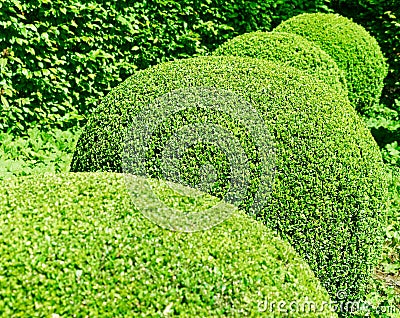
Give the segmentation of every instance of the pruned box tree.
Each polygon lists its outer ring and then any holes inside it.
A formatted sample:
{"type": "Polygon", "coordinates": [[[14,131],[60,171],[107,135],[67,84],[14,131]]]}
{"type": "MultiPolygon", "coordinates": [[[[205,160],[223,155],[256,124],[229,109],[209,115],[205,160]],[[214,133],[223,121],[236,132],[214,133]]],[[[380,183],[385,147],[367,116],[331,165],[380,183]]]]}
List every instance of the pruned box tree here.
{"type": "Polygon", "coordinates": [[[287,32],[300,35],[317,45],[332,57],[336,62],[339,68],[344,72],[346,76],[349,98],[355,109],[363,114],[367,114],[376,103],[379,102],[384,84],[383,82],[388,72],[388,67],[385,60],[378,43],[362,26],[344,17],[337,14],[312,13],[305,13],[286,20],[273,30],[273,32],[287,32]]]}
{"type": "Polygon", "coordinates": [[[251,32],[236,37],[219,46],[213,53],[214,56],[233,56],[259,58],[274,62],[283,64],[282,67],[289,66],[295,67],[321,79],[328,84],[347,95],[347,86],[344,72],[339,69],[333,58],[318,46],[299,35],[283,32],[251,32]]]}
{"type": "MultiPolygon", "coordinates": [[[[227,221],[207,231],[187,233],[164,230],[143,216],[136,206],[128,190],[123,176],[112,173],[63,173],[9,179],[6,191],[0,191],[1,261],[1,312],[8,317],[27,316],[56,317],[122,317],[178,315],[185,317],[231,317],[240,315],[274,317],[284,315],[282,310],[292,310],[290,303],[313,302],[324,311],[312,312],[293,311],[290,317],[338,317],[323,303],[330,303],[328,293],[321,285],[308,266],[287,242],[279,238],[275,233],[237,209],[227,221]],[[278,307],[278,302],[285,302],[285,308],[278,307]]],[[[181,195],[168,193],[166,203],[190,212],[201,204],[206,205],[214,199],[210,195],[197,196],[198,205],[186,202],[181,195]]],[[[229,204],[223,204],[220,208],[226,208],[229,204]]],[[[136,179],[140,183],[148,180],[136,179]]],[[[160,186],[159,195],[164,192],[160,186]]]]}
{"type": "Polygon", "coordinates": [[[387,183],[379,148],[368,130],[345,96],[319,79],[303,71],[260,59],[230,57],[203,57],[164,63],[136,73],[108,94],[90,118],[79,139],[71,165],[71,172],[90,172],[101,171],[126,172],[179,182],[202,190],[234,204],[280,233],[305,258],[329,292],[334,295],[340,290],[346,290],[349,298],[359,299],[363,295],[381,251],[382,231],[386,210],[387,183]]]}

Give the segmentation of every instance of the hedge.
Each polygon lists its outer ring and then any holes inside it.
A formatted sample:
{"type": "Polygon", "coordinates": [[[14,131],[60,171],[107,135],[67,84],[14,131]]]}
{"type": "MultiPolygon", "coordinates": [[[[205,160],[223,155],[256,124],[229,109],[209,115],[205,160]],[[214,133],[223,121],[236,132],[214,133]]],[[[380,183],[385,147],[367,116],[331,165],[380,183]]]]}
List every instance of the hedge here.
{"type": "Polygon", "coordinates": [[[12,0],[0,2],[0,74],[0,131],[12,130],[22,134],[29,126],[46,126],[68,127],[74,125],[96,105],[98,100],[105,95],[115,86],[137,70],[168,60],[204,54],[230,38],[242,33],[258,30],[270,30],[272,24],[302,12],[311,12],[326,8],[322,0],[311,3],[305,0],[265,1],[258,0],[200,1],[162,1],[158,0],[129,2],[125,1],[112,2],[104,0],[12,0]]]}
{"type": "Polygon", "coordinates": [[[281,23],[273,32],[287,32],[297,34],[303,36],[314,43],[319,46],[335,60],[339,68],[345,72],[348,87],[349,99],[356,109],[363,114],[367,114],[379,101],[383,87],[383,81],[388,72],[388,68],[378,43],[364,28],[348,19],[337,14],[327,14],[319,13],[309,14],[305,13],[294,17],[281,23]]]}
{"type": "Polygon", "coordinates": [[[100,171],[127,172],[178,181],[193,187],[197,187],[226,200],[225,194],[235,187],[239,202],[234,195],[228,200],[261,220],[268,226],[278,231],[308,262],[332,296],[339,290],[347,290],[349,298],[361,298],[380,253],[382,226],[386,211],[387,187],[382,161],[377,145],[346,97],[317,79],[302,71],[259,59],[232,57],[203,57],[164,63],[136,73],[109,93],[89,119],[78,141],[71,165],[71,172],[100,171]],[[249,121],[251,109],[259,115],[258,120],[249,121]],[[163,169],[166,161],[172,171],[163,169]],[[197,133],[199,138],[197,143],[192,142],[197,133]],[[208,136],[202,136],[205,130],[209,128],[208,136]]]}
{"type": "MultiPolygon", "coordinates": [[[[135,203],[128,192],[123,175],[102,173],[65,173],[43,175],[39,178],[31,176],[10,179],[7,187],[0,190],[0,221],[2,232],[0,243],[1,269],[0,309],[4,316],[66,317],[81,316],[112,317],[181,315],[185,317],[199,317],[248,315],[253,316],[262,314],[268,317],[287,316],[277,307],[277,302],[286,302],[282,310],[300,309],[290,317],[337,317],[323,302],[329,303],[329,297],[308,266],[295,252],[292,247],[274,233],[236,209],[231,218],[210,230],[191,233],[173,232],[162,229],[147,219],[134,207],[135,203]],[[300,310],[302,301],[314,302],[319,310],[315,313],[300,310]],[[297,307],[288,306],[293,300],[297,307]]],[[[191,212],[196,206],[186,202],[184,198],[176,194],[170,198],[181,209],[191,212]]],[[[206,202],[208,196],[197,200],[206,202]]]]}
{"type": "Polygon", "coordinates": [[[329,6],[336,12],[351,19],[357,23],[362,25],[371,35],[375,37],[381,48],[389,66],[388,76],[384,80],[385,85],[382,93],[381,104],[374,112],[368,120],[368,124],[375,139],[381,148],[385,162],[400,167],[400,124],[400,48],[398,44],[400,41],[400,8],[396,0],[386,1],[349,0],[331,2],[329,6]]]}
{"type": "Polygon", "coordinates": [[[347,95],[347,87],[344,72],[339,69],[335,61],[325,52],[313,43],[298,35],[287,33],[253,32],[241,35],[229,40],[217,48],[212,54],[216,56],[245,56],[264,59],[290,66],[298,68],[318,77],[347,95]]]}
{"type": "Polygon", "coordinates": [[[378,42],[389,65],[389,70],[388,75],[385,79],[385,86],[383,92],[382,101],[384,105],[396,110],[400,114],[400,49],[398,45],[400,41],[400,9],[396,0],[386,1],[352,0],[346,0],[342,1],[332,1],[329,5],[334,11],[346,17],[363,26],[378,42]]]}

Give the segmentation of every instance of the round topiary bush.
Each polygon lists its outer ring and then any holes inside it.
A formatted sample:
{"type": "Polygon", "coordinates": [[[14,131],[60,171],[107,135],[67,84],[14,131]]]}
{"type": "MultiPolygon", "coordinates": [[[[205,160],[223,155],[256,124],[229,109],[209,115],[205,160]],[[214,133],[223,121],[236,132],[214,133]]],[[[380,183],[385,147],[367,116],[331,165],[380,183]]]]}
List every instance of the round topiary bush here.
{"type": "MultiPolygon", "coordinates": [[[[37,177],[32,176],[9,179],[7,187],[0,190],[1,268],[0,309],[4,316],[11,317],[23,316],[58,317],[151,317],[169,315],[181,315],[185,317],[232,317],[242,315],[275,317],[287,310],[292,317],[338,317],[323,302],[329,303],[329,297],[308,266],[295,252],[291,246],[261,224],[237,210],[228,221],[210,230],[192,233],[173,232],[162,229],[146,219],[134,206],[122,176],[110,173],[89,173],[71,174],[67,173],[37,177]],[[318,310],[315,314],[302,309],[308,302],[313,302],[318,310]],[[285,302],[283,307],[278,307],[278,302],[285,302]],[[296,306],[288,305],[294,301],[296,306]]],[[[187,203],[183,208],[191,210],[197,206],[187,203]]],[[[172,198],[169,194],[169,199],[180,202],[179,194],[172,198]]]]}
{"type": "Polygon", "coordinates": [[[388,72],[388,68],[378,43],[363,27],[342,16],[335,14],[313,13],[306,13],[291,18],[283,22],[272,31],[275,32],[287,32],[300,35],[313,42],[321,48],[335,60],[339,68],[345,72],[347,83],[349,98],[351,102],[357,110],[364,114],[368,112],[375,103],[379,101],[382,91],[384,85],[383,81],[388,72]]]}
{"type": "Polygon", "coordinates": [[[339,69],[332,57],[317,46],[303,37],[295,34],[273,32],[258,32],[247,33],[236,37],[226,42],[220,46],[213,53],[214,56],[232,56],[260,58],[298,68],[321,79],[338,90],[342,90],[344,94],[347,94],[347,87],[344,72],[339,69]]]}
{"type": "Polygon", "coordinates": [[[71,172],[112,171],[143,175],[174,181],[202,190],[237,205],[249,214],[254,215],[286,238],[307,261],[333,297],[339,290],[346,290],[348,297],[357,298],[364,293],[381,250],[382,224],[386,209],[384,205],[387,195],[386,179],[379,149],[370,133],[345,96],[321,81],[300,70],[259,59],[232,57],[202,57],[161,64],[136,73],[109,93],[91,116],[78,141],[71,165],[71,172]]]}

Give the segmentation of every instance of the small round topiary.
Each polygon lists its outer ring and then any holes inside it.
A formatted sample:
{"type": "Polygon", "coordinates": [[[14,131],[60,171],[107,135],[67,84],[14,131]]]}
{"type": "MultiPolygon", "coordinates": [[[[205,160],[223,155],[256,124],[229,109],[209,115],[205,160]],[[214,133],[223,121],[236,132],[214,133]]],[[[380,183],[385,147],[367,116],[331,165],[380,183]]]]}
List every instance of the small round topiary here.
{"type": "Polygon", "coordinates": [[[247,33],[236,37],[226,42],[220,46],[213,53],[214,56],[232,56],[260,58],[298,68],[325,81],[329,85],[331,85],[345,94],[347,94],[347,86],[344,72],[339,69],[332,57],[317,46],[303,37],[298,35],[289,33],[267,32],[258,32],[247,33]]]}
{"type": "MultiPolygon", "coordinates": [[[[290,245],[260,223],[252,219],[237,209],[229,220],[207,231],[191,233],[173,232],[162,229],[146,219],[134,206],[123,176],[110,173],[48,174],[39,178],[32,176],[9,179],[7,186],[0,191],[1,265],[0,311],[7,317],[51,317],[55,316],[66,317],[152,317],[168,315],[187,317],[286,316],[289,312],[291,317],[337,317],[330,307],[323,305],[330,302],[328,294],[315,277],[307,264],[298,256],[290,245]],[[314,313],[309,310],[310,303],[319,310],[314,313]]],[[[197,205],[186,203],[184,207],[189,213],[197,205]]],[[[168,195],[169,200],[179,202],[181,197],[168,195]]]]}
{"type": "Polygon", "coordinates": [[[313,13],[306,13],[291,18],[283,22],[272,31],[275,32],[287,32],[300,35],[313,42],[321,48],[335,60],[339,68],[345,72],[347,83],[349,98],[351,102],[360,113],[366,114],[374,104],[378,102],[381,95],[384,84],[383,82],[388,72],[388,68],[378,43],[363,27],[342,16],[335,14],[313,13]]]}
{"type": "Polygon", "coordinates": [[[379,149],[370,133],[345,96],[332,87],[302,71],[260,59],[232,57],[202,57],[165,63],[138,72],[110,92],[91,116],[78,141],[71,165],[71,172],[109,171],[122,172],[169,180],[197,188],[236,205],[277,231],[305,258],[333,297],[340,290],[346,290],[348,298],[361,299],[381,252],[382,228],[387,197],[386,177],[379,149]]]}

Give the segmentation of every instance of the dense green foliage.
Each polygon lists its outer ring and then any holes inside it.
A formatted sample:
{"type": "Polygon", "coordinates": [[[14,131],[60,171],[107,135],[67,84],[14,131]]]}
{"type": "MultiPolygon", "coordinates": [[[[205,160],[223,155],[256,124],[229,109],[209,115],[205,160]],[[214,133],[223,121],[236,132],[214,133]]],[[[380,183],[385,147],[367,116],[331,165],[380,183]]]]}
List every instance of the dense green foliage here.
{"type": "MultiPolygon", "coordinates": [[[[400,170],[394,168],[392,178],[391,184],[389,188],[391,196],[391,206],[389,214],[389,221],[386,228],[384,253],[377,269],[377,276],[368,299],[372,307],[370,309],[373,313],[376,307],[379,311],[375,314],[371,314],[371,317],[383,318],[388,316],[383,315],[382,312],[388,306],[394,306],[400,303],[400,297],[396,290],[398,282],[396,278],[397,273],[400,268],[400,261],[398,253],[400,242],[400,217],[399,213],[400,209],[400,170]]],[[[44,158],[53,158],[55,153],[64,153],[57,156],[60,158],[69,158],[71,155],[71,148],[66,146],[60,133],[55,133],[55,138],[56,142],[51,143],[55,145],[49,148],[48,143],[41,142],[36,144],[38,138],[44,141],[47,137],[47,133],[42,137],[36,132],[32,132],[29,139],[12,138],[3,134],[2,139],[5,145],[12,142],[14,151],[4,154],[11,159],[7,161],[11,163],[13,155],[19,158],[22,154],[21,146],[16,149],[18,145],[24,146],[24,155],[27,155],[26,160],[29,161],[29,168],[19,169],[12,168],[7,174],[21,175],[21,171],[24,175],[33,173],[35,174],[47,171],[53,171],[51,162],[47,160],[39,161],[32,160],[35,155],[40,152],[44,158]]],[[[21,159],[15,159],[17,166],[24,164],[21,159]]],[[[0,180],[2,177],[3,171],[0,171],[0,180]]],[[[64,162],[62,171],[65,171],[64,162]]],[[[10,164],[10,168],[15,166],[10,164]]],[[[74,129],[74,134],[77,134],[74,129]]]]}
{"type": "Polygon", "coordinates": [[[12,134],[0,133],[0,180],[9,177],[36,174],[46,172],[68,172],[70,163],[75,146],[80,134],[80,130],[76,127],[65,131],[55,129],[48,131],[40,131],[36,128],[27,130],[27,136],[13,136],[12,134]]]}
{"type": "Polygon", "coordinates": [[[395,104],[395,100],[400,101],[400,8],[397,0],[331,0],[329,6],[338,13],[346,17],[350,18],[355,22],[362,25],[371,35],[375,37],[381,48],[386,58],[389,65],[389,70],[388,75],[385,79],[385,87],[383,91],[382,102],[385,105],[400,112],[400,104],[395,104]]]}
{"type": "Polygon", "coordinates": [[[386,161],[400,165],[400,130],[398,123],[400,119],[400,73],[400,62],[398,44],[400,40],[400,9],[395,0],[387,1],[353,0],[307,1],[303,0],[263,1],[257,0],[203,1],[135,1],[134,6],[124,1],[112,2],[104,0],[68,0],[64,1],[34,0],[11,0],[0,2],[0,56],[0,131],[11,129],[13,133],[26,134],[27,127],[52,125],[64,129],[75,125],[77,121],[86,121],[85,116],[109,90],[137,70],[171,59],[206,54],[227,40],[244,33],[258,30],[269,31],[283,21],[304,12],[336,12],[352,19],[367,29],[377,40],[390,66],[385,82],[381,107],[375,108],[368,125],[382,150],[386,161]]]}
{"type": "Polygon", "coordinates": [[[298,68],[318,77],[338,90],[343,90],[343,94],[347,94],[347,87],[344,72],[339,69],[335,61],[325,52],[303,37],[295,34],[274,32],[275,33],[263,32],[253,32],[241,35],[230,40],[218,47],[212,55],[219,56],[236,56],[260,58],[298,68]]]}
{"type": "Polygon", "coordinates": [[[136,1],[132,1],[84,0],[11,0],[0,2],[0,113],[0,132],[8,129],[23,130],[33,124],[65,126],[72,125],[91,109],[108,91],[135,71],[163,61],[203,54],[236,35],[260,29],[269,30],[273,21],[280,21],[301,12],[315,11],[324,8],[324,1],[287,0],[277,3],[273,0],[188,1],[136,1]]]}
{"type": "MultiPolygon", "coordinates": [[[[240,34],[257,30],[269,31],[283,20],[301,13],[333,10],[363,26],[378,42],[389,64],[389,74],[386,78],[380,105],[375,106],[367,119],[367,123],[380,147],[385,161],[400,166],[400,57],[399,53],[400,29],[400,8],[395,0],[349,0],[311,1],[297,0],[269,1],[230,1],[218,2],[214,0],[197,2],[181,1],[138,1],[134,3],[82,0],[51,1],[47,0],[11,0],[0,2],[0,98],[0,131],[11,130],[8,134],[0,133],[0,180],[15,175],[38,174],[44,171],[59,172],[65,171],[71,159],[71,154],[79,133],[74,129],[69,131],[28,129],[28,127],[54,125],[66,130],[84,117],[110,89],[138,70],[163,61],[191,56],[207,54],[219,45],[240,34]],[[25,137],[16,137],[21,131],[25,137]]],[[[375,286],[371,298],[375,304],[388,305],[394,301],[400,304],[399,295],[393,296],[399,283],[397,274],[400,267],[399,249],[400,245],[400,176],[399,169],[390,186],[391,206],[385,236],[386,241],[384,254],[377,272],[383,283],[394,289],[381,296],[375,286]]],[[[387,317],[380,312],[375,317],[387,317]]],[[[340,186],[335,180],[333,187],[340,186]]]]}
{"type": "Polygon", "coordinates": [[[314,43],[319,46],[335,60],[339,68],[345,72],[347,83],[349,98],[354,107],[363,114],[370,112],[373,106],[377,104],[381,96],[383,85],[383,81],[387,74],[387,66],[377,41],[361,26],[342,16],[336,14],[332,14],[314,13],[316,14],[302,14],[282,22],[273,32],[287,32],[297,34],[303,36],[314,43]]]}
{"type": "MultiPolygon", "coordinates": [[[[163,104],[152,104],[156,99],[173,90],[212,86],[217,89],[233,91],[255,108],[273,137],[276,157],[275,181],[270,198],[264,198],[264,208],[256,212],[257,216],[269,226],[279,231],[309,263],[330,293],[334,295],[337,290],[346,289],[350,297],[361,297],[380,252],[387,187],[379,150],[371,135],[344,95],[304,72],[290,67],[283,68],[279,65],[261,59],[230,57],[204,57],[164,63],[136,73],[109,93],[90,118],[80,137],[71,165],[71,171],[109,171],[122,172],[123,154],[129,127],[139,124],[137,115],[144,111],[155,112],[161,121],[149,140],[144,157],[152,177],[163,178],[160,162],[160,154],[171,136],[191,124],[218,125],[231,132],[232,138],[238,141],[250,162],[249,187],[241,207],[246,211],[252,206],[257,188],[261,186],[259,173],[262,169],[256,147],[257,140],[248,131],[242,117],[236,118],[210,108],[192,105],[202,105],[185,99],[175,101],[178,105],[187,107],[172,115],[158,115],[163,104]]],[[[212,165],[218,173],[211,193],[221,197],[226,189],[230,173],[225,164],[227,158],[206,145],[187,150],[180,169],[183,176],[192,171],[192,177],[197,178],[202,166],[206,164],[212,165]]],[[[192,186],[198,184],[191,179],[186,182],[192,186]]]]}
{"type": "MultiPolygon", "coordinates": [[[[311,301],[324,310],[316,313],[292,312],[290,317],[337,317],[328,306],[322,307],[322,302],[329,302],[329,297],[304,261],[298,256],[290,245],[259,223],[237,210],[229,220],[211,230],[192,233],[172,232],[160,228],[145,218],[135,209],[122,175],[113,174],[69,174],[47,174],[40,178],[32,177],[11,178],[8,182],[8,186],[0,191],[0,226],[2,230],[0,238],[1,267],[0,312],[3,317],[75,317],[119,317],[179,315],[186,317],[212,317],[257,316],[261,314],[267,317],[279,317],[279,306],[270,307],[272,302],[286,301],[285,310],[290,310],[289,303],[294,300],[299,309],[302,302],[311,301]]],[[[199,205],[175,193],[175,197],[168,194],[169,204],[185,211],[194,212],[199,205]]],[[[207,194],[196,200],[207,202],[207,194]]]]}
{"type": "Polygon", "coordinates": [[[389,65],[389,72],[386,78],[380,105],[374,109],[374,112],[368,120],[368,124],[374,136],[381,148],[385,161],[400,167],[400,44],[400,7],[397,0],[332,0],[329,6],[338,13],[352,19],[363,26],[372,35],[376,38],[386,58],[389,65]]]}

